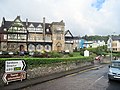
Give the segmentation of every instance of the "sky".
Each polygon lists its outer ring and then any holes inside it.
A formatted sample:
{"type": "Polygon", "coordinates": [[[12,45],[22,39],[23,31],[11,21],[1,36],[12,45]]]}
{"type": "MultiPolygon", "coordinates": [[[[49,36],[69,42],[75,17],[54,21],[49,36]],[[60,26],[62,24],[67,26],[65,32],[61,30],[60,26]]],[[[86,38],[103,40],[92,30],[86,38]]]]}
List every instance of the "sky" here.
{"type": "Polygon", "coordinates": [[[20,16],[22,21],[25,21],[27,17],[29,21],[43,22],[43,17],[45,17],[47,23],[58,22],[62,20],[65,22],[65,30],[70,30],[72,34],[77,36],[92,35],[103,35],[120,34],[120,0],[0,0],[0,22],[2,22],[2,18],[5,17],[6,20],[11,20],[13,21],[18,15],[20,16]]]}

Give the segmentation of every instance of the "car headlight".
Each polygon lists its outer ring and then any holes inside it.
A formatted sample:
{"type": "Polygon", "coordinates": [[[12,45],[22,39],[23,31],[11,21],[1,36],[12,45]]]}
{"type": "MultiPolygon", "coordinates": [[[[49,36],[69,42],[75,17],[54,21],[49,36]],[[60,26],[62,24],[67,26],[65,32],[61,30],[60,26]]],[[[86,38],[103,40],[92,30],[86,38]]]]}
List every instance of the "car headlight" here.
{"type": "Polygon", "coordinates": [[[113,73],[110,69],[108,73],[108,74],[113,75],[113,73]]]}

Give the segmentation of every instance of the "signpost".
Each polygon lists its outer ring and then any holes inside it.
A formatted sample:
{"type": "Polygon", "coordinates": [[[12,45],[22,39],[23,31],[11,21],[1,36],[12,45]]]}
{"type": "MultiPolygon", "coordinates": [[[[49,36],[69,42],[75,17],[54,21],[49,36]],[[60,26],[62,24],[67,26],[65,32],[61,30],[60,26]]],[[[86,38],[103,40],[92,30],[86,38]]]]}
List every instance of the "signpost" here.
{"type": "Polygon", "coordinates": [[[10,72],[21,71],[25,69],[26,65],[24,61],[22,60],[18,60],[14,61],[6,61],[5,64],[5,72],[10,72]]]}
{"type": "Polygon", "coordinates": [[[3,81],[8,84],[8,82],[17,81],[17,80],[21,80],[21,81],[26,78],[26,72],[24,71],[20,72],[10,73],[5,73],[3,76],[3,81]]]}
{"type": "Polygon", "coordinates": [[[17,80],[21,80],[21,81],[26,78],[26,71],[24,71],[26,66],[25,62],[23,61],[25,60],[17,60],[13,61],[5,61],[5,74],[3,76],[3,81],[8,84],[8,82],[17,81],[17,80]]]}

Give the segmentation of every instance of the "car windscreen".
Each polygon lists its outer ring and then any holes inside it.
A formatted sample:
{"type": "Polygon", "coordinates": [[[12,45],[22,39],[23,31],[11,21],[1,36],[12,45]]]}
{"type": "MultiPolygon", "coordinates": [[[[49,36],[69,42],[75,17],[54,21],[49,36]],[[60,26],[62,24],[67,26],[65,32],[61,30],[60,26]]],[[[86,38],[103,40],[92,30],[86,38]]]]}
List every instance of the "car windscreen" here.
{"type": "Polygon", "coordinates": [[[113,67],[119,67],[120,69],[120,62],[114,62],[110,65],[113,67]]]}

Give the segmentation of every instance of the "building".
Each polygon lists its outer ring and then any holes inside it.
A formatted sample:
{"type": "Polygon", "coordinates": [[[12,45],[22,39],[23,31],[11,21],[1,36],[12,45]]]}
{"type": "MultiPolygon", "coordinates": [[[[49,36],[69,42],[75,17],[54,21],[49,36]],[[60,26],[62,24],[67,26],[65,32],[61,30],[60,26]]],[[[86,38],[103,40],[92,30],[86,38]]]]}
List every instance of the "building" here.
{"type": "Polygon", "coordinates": [[[68,51],[73,52],[73,45],[74,41],[73,43],[73,37],[72,33],[68,30],[66,31],[65,32],[65,51],[68,51]]]}
{"type": "Polygon", "coordinates": [[[101,40],[95,41],[87,41],[83,39],[81,39],[83,41],[80,42],[82,49],[84,47],[85,48],[89,48],[89,47],[93,48],[97,48],[97,47],[106,45],[104,40],[100,41],[101,40]]]}
{"type": "Polygon", "coordinates": [[[27,19],[24,21],[21,20],[20,16],[17,16],[14,21],[7,21],[3,16],[2,24],[0,30],[0,51],[16,52],[19,51],[19,52],[28,51],[32,52],[33,51],[40,51],[44,50],[49,52],[50,51],[55,51],[60,52],[65,50],[65,22],[64,24],[63,20],[59,22],[46,23],[45,20],[45,18],[43,18],[43,22],[31,22],[27,19]]]}
{"type": "Polygon", "coordinates": [[[108,50],[112,49],[113,52],[120,52],[120,36],[112,36],[112,38],[109,38],[107,42],[108,48],[108,50]]]}
{"type": "Polygon", "coordinates": [[[71,30],[67,30],[66,32],[65,30],[65,50],[69,51],[67,50],[71,51],[69,52],[78,51],[80,49],[80,45],[79,40],[80,42],[80,36],[73,36],[73,34],[69,31],[71,30]]]}

